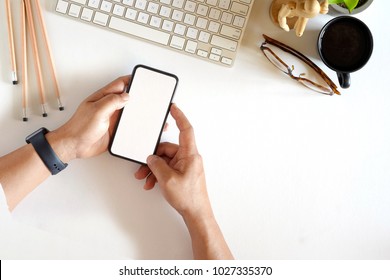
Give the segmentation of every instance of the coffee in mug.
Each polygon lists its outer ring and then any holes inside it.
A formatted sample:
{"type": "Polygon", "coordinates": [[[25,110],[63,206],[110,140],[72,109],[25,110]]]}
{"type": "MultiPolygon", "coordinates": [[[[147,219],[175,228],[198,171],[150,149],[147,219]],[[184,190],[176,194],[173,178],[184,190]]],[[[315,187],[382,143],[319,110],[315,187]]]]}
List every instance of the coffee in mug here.
{"type": "Polygon", "coordinates": [[[322,29],[319,35],[317,45],[319,54],[323,62],[331,69],[337,72],[340,85],[343,88],[348,88],[351,83],[350,73],[354,72],[362,68],[367,63],[371,56],[373,49],[373,37],[368,27],[360,20],[351,16],[340,16],[329,21],[322,29]]]}

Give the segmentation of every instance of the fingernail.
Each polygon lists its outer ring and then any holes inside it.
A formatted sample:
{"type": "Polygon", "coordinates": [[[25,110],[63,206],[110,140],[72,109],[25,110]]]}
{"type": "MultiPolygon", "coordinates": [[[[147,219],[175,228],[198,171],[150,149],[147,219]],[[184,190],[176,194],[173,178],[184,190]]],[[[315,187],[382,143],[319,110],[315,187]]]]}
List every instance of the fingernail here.
{"type": "Polygon", "coordinates": [[[149,165],[154,163],[157,159],[157,156],[153,155],[149,155],[151,156],[148,156],[147,160],[147,164],[149,165]]]}
{"type": "Polygon", "coordinates": [[[124,101],[128,101],[130,98],[130,97],[128,93],[122,93],[122,98],[124,101]]]}

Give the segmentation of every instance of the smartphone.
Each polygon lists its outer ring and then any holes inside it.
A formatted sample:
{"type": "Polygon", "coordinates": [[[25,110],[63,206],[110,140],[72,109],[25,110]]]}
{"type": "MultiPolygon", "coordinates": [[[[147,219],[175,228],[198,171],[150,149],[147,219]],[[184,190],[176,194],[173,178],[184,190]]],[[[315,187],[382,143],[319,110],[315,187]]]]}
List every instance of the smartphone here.
{"type": "Polygon", "coordinates": [[[169,112],[178,83],[178,76],[143,65],[138,65],[133,69],[132,79],[127,89],[130,98],[127,104],[122,110],[117,124],[114,133],[109,150],[111,154],[128,160],[142,164],[146,164],[146,160],[148,156],[156,152],[169,112]]]}

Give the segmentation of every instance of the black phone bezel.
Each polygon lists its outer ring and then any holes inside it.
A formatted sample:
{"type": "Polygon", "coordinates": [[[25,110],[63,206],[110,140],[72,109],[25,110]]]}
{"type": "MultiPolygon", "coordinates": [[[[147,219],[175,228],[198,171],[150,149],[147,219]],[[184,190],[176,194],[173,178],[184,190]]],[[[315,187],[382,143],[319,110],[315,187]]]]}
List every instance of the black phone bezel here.
{"type": "MultiPolygon", "coordinates": [[[[172,77],[176,80],[176,83],[172,93],[168,107],[160,130],[159,135],[154,148],[153,154],[156,154],[157,149],[160,142],[164,127],[166,122],[169,115],[170,109],[173,103],[173,101],[179,82],[179,78],[175,75],[171,73],[164,71],[148,66],[141,64],[135,66],[131,75],[131,79],[126,89],[126,93],[129,94],[131,86],[136,76],[137,69],[142,68],[172,77]]],[[[116,122],[113,134],[110,140],[109,149],[109,153],[113,156],[117,157],[133,162],[143,165],[146,165],[146,162],[142,162],[137,160],[120,155],[113,153],[111,149],[117,132],[124,108],[123,107],[120,111],[117,122],[116,122]]]]}

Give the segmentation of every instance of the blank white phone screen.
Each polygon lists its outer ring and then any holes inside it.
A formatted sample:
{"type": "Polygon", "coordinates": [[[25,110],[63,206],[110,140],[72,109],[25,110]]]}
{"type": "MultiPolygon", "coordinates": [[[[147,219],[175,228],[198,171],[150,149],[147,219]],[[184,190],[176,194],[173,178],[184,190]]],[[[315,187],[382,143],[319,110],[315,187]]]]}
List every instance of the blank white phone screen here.
{"type": "Polygon", "coordinates": [[[159,71],[138,66],[135,71],[129,92],[130,98],[121,115],[110,150],[112,154],[141,163],[145,163],[148,156],[153,154],[160,138],[168,113],[178,81],[176,76],[172,75],[168,75],[159,71]]]}

